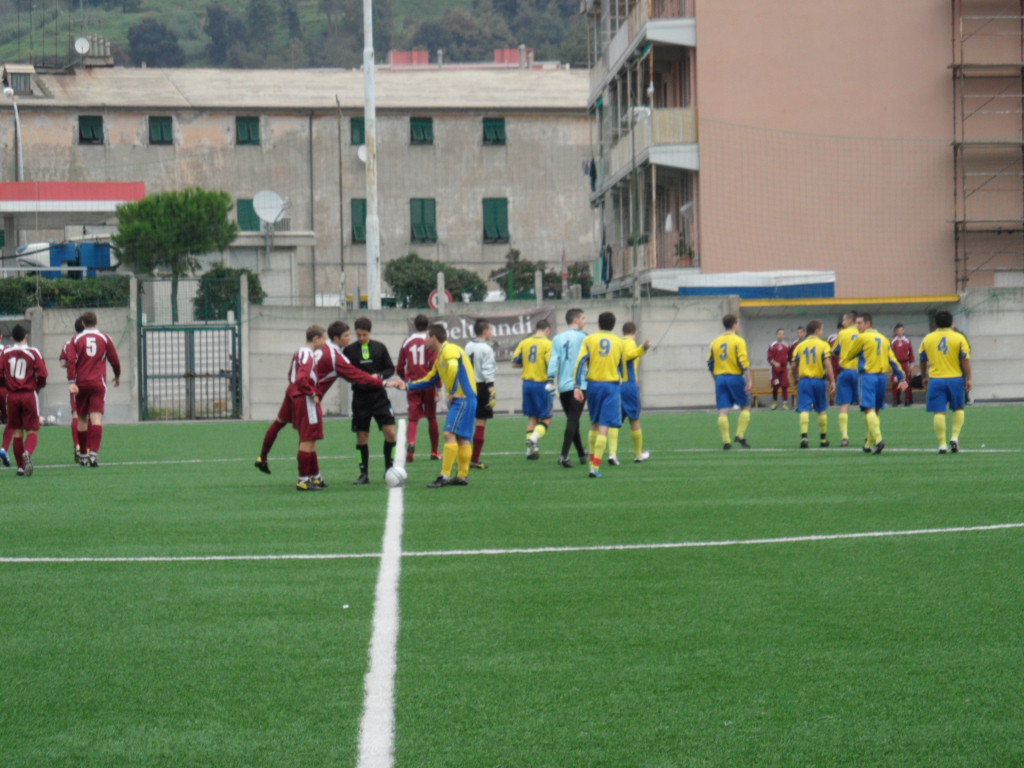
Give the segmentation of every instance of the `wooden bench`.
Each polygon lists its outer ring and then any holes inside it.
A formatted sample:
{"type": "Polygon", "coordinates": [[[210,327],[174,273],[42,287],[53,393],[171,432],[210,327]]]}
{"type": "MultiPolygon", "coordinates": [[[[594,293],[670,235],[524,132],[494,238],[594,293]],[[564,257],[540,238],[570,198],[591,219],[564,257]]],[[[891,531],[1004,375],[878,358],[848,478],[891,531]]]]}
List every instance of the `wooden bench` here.
{"type": "Polygon", "coordinates": [[[751,368],[749,371],[751,378],[751,389],[750,394],[752,407],[758,407],[758,401],[759,397],[770,397],[772,393],[772,370],[767,368],[763,369],[757,369],[751,368]]]}

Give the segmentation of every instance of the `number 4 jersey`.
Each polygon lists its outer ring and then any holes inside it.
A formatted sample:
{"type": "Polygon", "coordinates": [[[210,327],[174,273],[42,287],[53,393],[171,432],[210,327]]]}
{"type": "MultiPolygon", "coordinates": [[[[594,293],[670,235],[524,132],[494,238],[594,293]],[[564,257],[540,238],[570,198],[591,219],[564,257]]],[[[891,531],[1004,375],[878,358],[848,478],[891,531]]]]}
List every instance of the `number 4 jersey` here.
{"type": "Polygon", "coordinates": [[[106,379],[106,363],[109,362],[115,377],[120,379],[121,369],[120,361],[113,343],[109,336],[95,329],[86,329],[72,339],[69,351],[67,375],[69,381],[82,385],[97,385],[104,384],[106,379]]]}

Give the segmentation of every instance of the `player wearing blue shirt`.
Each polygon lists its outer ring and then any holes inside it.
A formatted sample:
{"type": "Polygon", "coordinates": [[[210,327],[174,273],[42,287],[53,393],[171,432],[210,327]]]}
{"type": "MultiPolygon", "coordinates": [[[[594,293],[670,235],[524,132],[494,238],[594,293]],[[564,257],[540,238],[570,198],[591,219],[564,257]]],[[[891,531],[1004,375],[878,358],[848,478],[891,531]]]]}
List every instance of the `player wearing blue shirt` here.
{"type": "Polygon", "coordinates": [[[579,427],[584,405],[573,397],[574,388],[573,375],[576,360],[586,335],[583,329],[585,325],[586,317],[582,309],[574,308],[568,310],[565,315],[568,328],[554,337],[547,372],[548,379],[554,381],[563,410],[567,418],[558,465],[571,469],[572,464],[569,458],[570,446],[575,446],[581,464],[585,464],[587,455],[580,434],[579,427]]]}

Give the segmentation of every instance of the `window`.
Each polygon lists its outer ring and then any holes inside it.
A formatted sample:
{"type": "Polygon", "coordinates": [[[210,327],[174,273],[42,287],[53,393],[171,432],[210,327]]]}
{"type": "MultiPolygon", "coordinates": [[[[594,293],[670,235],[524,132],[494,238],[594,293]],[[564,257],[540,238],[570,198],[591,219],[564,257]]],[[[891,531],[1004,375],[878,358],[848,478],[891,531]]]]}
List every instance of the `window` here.
{"type": "Polygon", "coordinates": [[[411,132],[410,141],[412,145],[432,145],[434,140],[433,133],[432,118],[413,117],[409,119],[411,132]]]}
{"type": "Polygon", "coordinates": [[[412,237],[412,243],[433,243],[437,241],[436,220],[436,200],[427,198],[412,198],[410,202],[410,217],[412,237]]]}
{"type": "Polygon", "coordinates": [[[16,94],[31,94],[31,73],[8,73],[10,86],[16,94]]]}
{"type": "Polygon", "coordinates": [[[149,141],[150,145],[171,145],[173,142],[173,131],[172,118],[168,116],[151,116],[149,119],[149,141]]]}
{"type": "Polygon", "coordinates": [[[483,118],[483,145],[506,145],[505,118],[483,118]]]}
{"type": "Polygon", "coordinates": [[[257,232],[261,231],[261,222],[254,209],[253,203],[253,199],[238,199],[236,206],[238,226],[241,231],[253,232],[257,232]]]}
{"type": "Polygon", "coordinates": [[[79,116],[79,144],[92,144],[99,145],[103,144],[104,139],[103,128],[103,116],[79,116]]]}
{"type": "Polygon", "coordinates": [[[484,198],[483,203],[483,243],[509,243],[508,215],[508,202],[506,198],[484,198]]]}
{"type": "Polygon", "coordinates": [[[260,145],[260,132],[259,117],[236,117],[236,145],[260,145]]]}
{"type": "Polygon", "coordinates": [[[358,198],[352,198],[351,203],[352,237],[352,243],[366,243],[366,227],[367,205],[366,199],[358,198]]]}
{"type": "Polygon", "coordinates": [[[355,146],[366,144],[365,131],[365,122],[363,117],[352,117],[350,120],[350,126],[351,144],[355,146]]]}

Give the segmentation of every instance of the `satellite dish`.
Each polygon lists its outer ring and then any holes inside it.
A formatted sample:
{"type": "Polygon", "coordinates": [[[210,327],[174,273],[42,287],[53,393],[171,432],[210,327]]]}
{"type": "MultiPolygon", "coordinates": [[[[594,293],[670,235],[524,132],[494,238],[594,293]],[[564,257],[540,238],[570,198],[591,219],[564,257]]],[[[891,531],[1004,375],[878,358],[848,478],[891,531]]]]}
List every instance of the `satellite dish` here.
{"type": "Polygon", "coordinates": [[[358,147],[357,151],[357,155],[358,159],[366,164],[368,155],[366,146],[367,145],[363,144],[358,147]]]}
{"type": "Polygon", "coordinates": [[[280,195],[270,190],[264,190],[257,193],[253,199],[253,208],[255,213],[259,219],[266,223],[273,224],[277,222],[281,216],[284,210],[284,202],[280,195]]]}
{"type": "Polygon", "coordinates": [[[74,43],[74,47],[77,53],[84,55],[90,51],[91,46],[87,37],[78,37],[74,43]]]}

